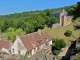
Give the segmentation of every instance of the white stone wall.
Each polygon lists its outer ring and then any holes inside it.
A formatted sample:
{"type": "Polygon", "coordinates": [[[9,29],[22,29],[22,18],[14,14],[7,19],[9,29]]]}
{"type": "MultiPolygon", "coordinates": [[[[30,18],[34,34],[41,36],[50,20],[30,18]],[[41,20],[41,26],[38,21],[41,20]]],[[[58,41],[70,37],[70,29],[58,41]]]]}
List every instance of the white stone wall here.
{"type": "Polygon", "coordinates": [[[15,40],[15,41],[11,48],[11,53],[14,54],[19,54],[19,52],[20,50],[20,54],[23,55],[27,52],[27,51],[19,37],[15,40]],[[19,48],[18,43],[18,41],[21,45],[19,48]],[[18,49],[21,47],[22,45],[22,49],[18,49]],[[14,48],[14,53],[13,51],[14,48]]]}
{"type": "Polygon", "coordinates": [[[34,53],[34,48],[32,51],[32,55],[36,53],[34,53]]]}
{"type": "Polygon", "coordinates": [[[53,40],[49,41],[49,45],[52,45],[52,41],[53,40]]]}
{"type": "Polygon", "coordinates": [[[36,46],[36,53],[38,49],[36,46]]]}
{"type": "Polygon", "coordinates": [[[2,48],[2,51],[10,54],[8,49],[4,48],[2,48]]]}

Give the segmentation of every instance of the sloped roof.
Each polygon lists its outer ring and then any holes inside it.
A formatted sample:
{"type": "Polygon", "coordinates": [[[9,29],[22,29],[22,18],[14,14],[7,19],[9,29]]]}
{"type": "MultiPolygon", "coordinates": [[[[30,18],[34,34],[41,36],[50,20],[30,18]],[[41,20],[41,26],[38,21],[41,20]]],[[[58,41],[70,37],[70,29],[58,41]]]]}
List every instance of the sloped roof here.
{"type": "MultiPolygon", "coordinates": [[[[62,10],[58,10],[60,11],[54,12],[50,15],[54,15],[58,13],[62,13],[62,10]]],[[[64,15],[67,16],[67,14],[68,14],[66,10],[64,10],[64,15]]]]}
{"type": "MultiPolygon", "coordinates": [[[[47,38],[47,35],[46,37],[42,31],[40,33],[38,32],[31,33],[20,37],[21,40],[24,45],[28,50],[29,51],[38,46],[44,43],[48,44],[48,41],[47,42],[45,38],[47,38]]],[[[52,40],[50,38],[48,40],[52,40]]]]}
{"type": "Polygon", "coordinates": [[[7,40],[0,40],[0,48],[7,48],[7,50],[10,46],[10,42],[7,40]]]}

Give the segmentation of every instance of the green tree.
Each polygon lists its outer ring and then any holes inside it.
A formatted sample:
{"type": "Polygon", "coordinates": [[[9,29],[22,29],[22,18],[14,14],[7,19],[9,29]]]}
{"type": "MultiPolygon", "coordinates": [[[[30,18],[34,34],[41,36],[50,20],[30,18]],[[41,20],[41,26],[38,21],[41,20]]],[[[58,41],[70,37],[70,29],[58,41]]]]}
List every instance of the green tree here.
{"type": "Polygon", "coordinates": [[[26,34],[21,28],[20,28],[16,30],[16,35],[21,35],[19,36],[26,34]]]}
{"type": "Polygon", "coordinates": [[[17,23],[17,28],[19,29],[20,28],[24,30],[26,26],[24,20],[19,21],[21,20],[19,20],[17,23]]]}
{"type": "Polygon", "coordinates": [[[4,21],[1,21],[0,24],[1,33],[2,32],[6,31],[5,30],[4,23],[4,21]]]}
{"type": "Polygon", "coordinates": [[[15,41],[16,37],[16,35],[20,35],[19,36],[26,34],[21,28],[20,28],[15,31],[14,28],[10,27],[7,29],[8,39],[11,40],[13,43],[15,41]]]}
{"type": "Polygon", "coordinates": [[[16,33],[13,31],[9,32],[8,33],[8,39],[12,41],[13,43],[15,41],[16,37],[16,33]]]}
{"type": "Polygon", "coordinates": [[[55,44],[55,48],[58,49],[64,48],[66,45],[66,41],[65,43],[64,39],[56,39],[55,44]]]}
{"type": "Polygon", "coordinates": [[[50,14],[49,10],[48,12],[47,10],[46,16],[49,16],[50,14]]]}
{"type": "Polygon", "coordinates": [[[64,39],[61,39],[55,38],[53,39],[52,40],[52,44],[53,42],[52,46],[52,50],[54,54],[54,55],[58,55],[60,53],[61,49],[65,47],[66,45],[66,41],[65,43],[64,39]]]}
{"type": "Polygon", "coordinates": [[[44,19],[46,20],[46,24],[50,24],[50,17],[49,16],[45,16],[44,19]]]}
{"type": "Polygon", "coordinates": [[[51,24],[55,24],[59,22],[58,21],[56,17],[54,17],[56,16],[52,17],[50,22],[51,24]]]}
{"type": "Polygon", "coordinates": [[[32,19],[31,20],[33,24],[34,26],[35,24],[35,30],[42,29],[45,27],[45,22],[46,22],[44,18],[43,18],[37,13],[33,14],[31,17],[32,19]]]}
{"type": "Polygon", "coordinates": [[[72,35],[72,31],[68,30],[66,30],[64,34],[65,36],[70,37],[72,35]]]}
{"type": "Polygon", "coordinates": [[[35,31],[35,26],[33,24],[29,23],[27,23],[26,26],[25,30],[24,30],[27,34],[35,31]]]}
{"type": "Polygon", "coordinates": [[[54,50],[53,53],[54,51],[54,55],[58,55],[59,54],[61,50],[54,50]]]}
{"type": "Polygon", "coordinates": [[[11,32],[14,31],[14,28],[10,27],[7,29],[7,32],[11,32]]]}
{"type": "Polygon", "coordinates": [[[72,11],[72,13],[74,16],[74,18],[80,17],[80,2],[78,3],[77,4],[76,8],[73,9],[76,9],[72,11]]]}

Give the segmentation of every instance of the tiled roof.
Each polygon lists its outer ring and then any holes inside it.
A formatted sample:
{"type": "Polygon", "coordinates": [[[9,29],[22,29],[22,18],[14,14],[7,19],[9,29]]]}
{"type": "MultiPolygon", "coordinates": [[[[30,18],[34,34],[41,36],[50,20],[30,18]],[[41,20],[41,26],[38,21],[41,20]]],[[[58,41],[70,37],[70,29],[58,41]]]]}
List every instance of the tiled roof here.
{"type": "Polygon", "coordinates": [[[7,40],[0,40],[0,48],[7,48],[7,50],[10,46],[10,42],[7,40]]]}
{"type": "MultiPolygon", "coordinates": [[[[28,50],[29,51],[38,46],[44,43],[48,44],[48,40],[47,42],[45,38],[47,38],[42,31],[40,32],[36,32],[25,35],[20,37],[21,40],[24,45],[28,50]]],[[[48,36],[49,40],[51,39],[49,38],[48,36]]]]}
{"type": "MultiPolygon", "coordinates": [[[[62,13],[62,10],[60,10],[58,11],[51,14],[62,13]]],[[[67,16],[67,14],[68,14],[66,10],[64,10],[64,15],[67,16]]]]}

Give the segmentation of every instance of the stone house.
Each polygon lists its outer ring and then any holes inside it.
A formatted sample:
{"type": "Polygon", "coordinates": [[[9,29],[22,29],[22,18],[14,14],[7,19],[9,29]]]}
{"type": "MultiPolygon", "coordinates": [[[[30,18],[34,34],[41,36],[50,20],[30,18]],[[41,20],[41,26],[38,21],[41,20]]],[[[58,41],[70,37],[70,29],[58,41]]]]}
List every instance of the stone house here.
{"type": "Polygon", "coordinates": [[[7,40],[0,40],[0,53],[4,52],[10,54],[10,52],[11,42],[7,40]]]}
{"type": "Polygon", "coordinates": [[[45,35],[40,29],[36,32],[35,32],[25,35],[21,36],[17,36],[15,41],[11,48],[11,53],[14,54],[18,54],[25,55],[26,52],[28,52],[28,57],[30,57],[34,54],[42,49],[44,49],[44,48],[46,45],[49,46],[53,43],[52,42],[51,38],[50,38],[46,36],[45,35]]]}
{"type": "Polygon", "coordinates": [[[50,17],[51,17],[55,16],[58,20],[58,24],[56,25],[61,26],[65,26],[69,25],[72,21],[73,16],[70,16],[67,11],[66,12],[63,8],[62,10],[60,10],[51,14],[50,17]]]}

